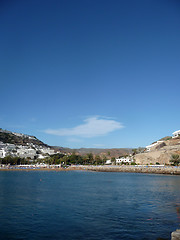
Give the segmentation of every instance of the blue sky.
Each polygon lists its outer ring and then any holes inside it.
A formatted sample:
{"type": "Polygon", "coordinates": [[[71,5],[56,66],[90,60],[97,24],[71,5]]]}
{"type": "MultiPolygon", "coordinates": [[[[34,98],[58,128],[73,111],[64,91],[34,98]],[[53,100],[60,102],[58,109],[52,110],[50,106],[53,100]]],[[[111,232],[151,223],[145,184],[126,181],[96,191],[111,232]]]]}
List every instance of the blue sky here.
{"type": "Polygon", "coordinates": [[[74,148],[85,147],[103,147],[107,148],[118,147],[134,147],[145,146],[160,138],[171,134],[176,130],[180,129],[180,11],[180,2],[176,0],[95,0],[38,0],[0,1],[0,100],[1,104],[0,117],[0,127],[9,130],[34,135],[47,144],[74,148]]]}

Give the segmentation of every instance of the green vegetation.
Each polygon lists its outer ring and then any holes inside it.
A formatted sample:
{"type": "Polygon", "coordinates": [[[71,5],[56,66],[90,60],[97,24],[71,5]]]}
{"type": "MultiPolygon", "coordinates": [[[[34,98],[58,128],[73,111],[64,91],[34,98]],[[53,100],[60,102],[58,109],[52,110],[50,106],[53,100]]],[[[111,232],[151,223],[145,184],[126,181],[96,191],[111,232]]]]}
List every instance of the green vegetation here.
{"type": "Polygon", "coordinates": [[[111,160],[114,165],[116,165],[116,161],[115,157],[112,157],[111,160]]]}
{"type": "MultiPolygon", "coordinates": [[[[0,164],[18,165],[23,164],[33,164],[42,163],[52,165],[59,165],[63,166],[72,165],[104,165],[107,159],[107,158],[105,155],[101,157],[100,155],[95,155],[95,156],[91,153],[89,153],[85,155],[82,156],[75,153],[70,154],[72,155],[67,155],[59,153],[58,154],[54,154],[43,159],[39,159],[33,158],[35,159],[28,158],[24,158],[9,156],[4,157],[6,158],[0,158],[0,164]]],[[[116,165],[116,161],[115,157],[112,157],[111,159],[113,164],[116,165]]],[[[123,162],[122,161],[121,165],[129,165],[129,163],[123,162]]],[[[131,163],[131,165],[135,165],[135,163],[131,163]]]]}
{"type": "Polygon", "coordinates": [[[104,164],[104,162],[106,158],[104,156],[103,160],[99,155],[97,155],[94,157],[92,153],[89,153],[83,156],[73,153],[70,155],[56,154],[49,157],[44,160],[46,163],[53,164],[70,165],[72,164],[77,165],[99,165],[104,164]]]}
{"type": "MultiPolygon", "coordinates": [[[[17,145],[24,145],[24,146],[28,144],[26,143],[32,143],[36,145],[47,147],[48,147],[48,145],[43,143],[43,142],[37,139],[36,137],[32,136],[30,136],[34,138],[29,138],[25,135],[23,136],[19,136],[15,135],[11,132],[6,132],[0,131],[0,141],[4,143],[14,144],[17,145]]],[[[0,130],[2,130],[1,128],[0,130]]]]}
{"type": "MultiPolygon", "coordinates": [[[[54,154],[49,157],[46,158],[41,160],[42,161],[48,164],[61,164],[62,160],[62,158],[66,155],[62,154],[57,153],[59,154],[54,154]]],[[[36,160],[39,161],[39,159],[36,160]]]]}
{"type": "Polygon", "coordinates": [[[176,154],[172,154],[171,156],[171,160],[169,161],[173,164],[171,165],[178,166],[180,163],[180,155],[176,154]]]}
{"type": "Polygon", "coordinates": [[[144,152],[144,148],[140,147],[132,149],[133,155],[140,154],[138,153],[143,153],[144,152]]]}
{"type": "Polygon", "coordinates": [[[138,165],[134,162],[131,162],[131,165],[138,165]]]}
{"type": "Polygon", "coordinates": [[[172,137],[169,137],[165,139],[166,141],[172,139],[172,137]]]}
{"type": "Polygon", "coordinates": [[[172,139],[172,137],[171,136],[168,136],[164,137],[158,140],[159,141],[166,141],[172,139]]]}
{"type": "Polygon", "coordinates": [[[17,157],[7,156],[3,158],[0,158],[0,164],[4,164],[8,165],[6,164],[13,165],[28,164],[29,162],[29,160],[28,159],[17,157]]]}

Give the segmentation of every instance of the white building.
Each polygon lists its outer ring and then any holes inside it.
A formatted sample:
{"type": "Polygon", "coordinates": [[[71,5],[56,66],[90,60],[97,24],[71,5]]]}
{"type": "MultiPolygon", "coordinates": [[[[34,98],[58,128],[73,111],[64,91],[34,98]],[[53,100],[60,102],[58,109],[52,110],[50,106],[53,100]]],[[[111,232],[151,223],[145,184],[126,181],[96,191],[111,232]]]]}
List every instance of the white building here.
{"type": "Polygon", "coordinates": [[[150,151],[152,147],[156,146],[158,144],[164,142],[162,141],[158,141],[150,145],[146,146],[146,151],[150,151]]]}
{"type": "Polygon", "coordinates": [[[106,165],[111,165],[112,163],[111,158],[110,160],[106,160],[106,164],[105,162],[106,165]]]}
{"type": "Polygon", "coordinates": [[[0,149],[0,158],[4,158],[6,155],[6,153],[4,149],[0,149]]]}
{"type": "Polygon", "coordinates": [[[38,154],[38,159],[44,159],[48,156],[43,156],[42,154],[38,154]]]}
{"type": "Polygon", "coordinates": [[[180,130],[179,130],[177,131],[176,131],[172,133],[173,137],[174,138],[180,136],[180,130]]]}
{"type": "Polygon", "coordinates": [[[128,157],[120,157],[122,158],[117,158],[116,160],[116,164],[123,163],[131,163],[133,161],[132,158],[128,157]]]}
{"type": "Polygon", "coordinates": [[[55,154],[55,151],[53,149],[47,148],[43,148],[39,150],[44,154],[48,154],[51,155],[55,154]]]}
{"type": "Polygon", "coordinates": [[[17,155],[20,157],[26,157],[24,158],[29,157],[32,159],[33,159],[36,154],[36,150],[30,148],[22,147],[24,148],[17,149],[17,155]]]}

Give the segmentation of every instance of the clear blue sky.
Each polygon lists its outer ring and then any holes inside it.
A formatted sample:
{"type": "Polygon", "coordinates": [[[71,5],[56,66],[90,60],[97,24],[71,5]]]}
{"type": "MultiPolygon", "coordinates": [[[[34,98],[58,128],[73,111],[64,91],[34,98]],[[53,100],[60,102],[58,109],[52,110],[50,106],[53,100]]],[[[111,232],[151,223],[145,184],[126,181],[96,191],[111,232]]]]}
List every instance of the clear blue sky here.
{"type": "Polygon", "coordinates": [[[47,144],[74,148],[83,147],[134,147],[145,146],[162,137],[169,135],[174,131],[180,129],[180,1],[176,0],[50,0],[22,0],[12,1],[0,1],[0,119],[0,127],[9,130],[34,135],[47,144]]]}

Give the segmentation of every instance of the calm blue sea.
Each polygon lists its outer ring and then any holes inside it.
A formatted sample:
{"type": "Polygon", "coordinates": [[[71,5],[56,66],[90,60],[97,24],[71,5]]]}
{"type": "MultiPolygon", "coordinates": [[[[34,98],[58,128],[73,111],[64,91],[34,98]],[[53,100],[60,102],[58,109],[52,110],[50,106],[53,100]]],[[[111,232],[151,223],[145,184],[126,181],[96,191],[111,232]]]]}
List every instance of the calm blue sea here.
{"type": "Polygon", "coordinates": [[[74,239],[111,240],[119,239],[132,240],[140,240],[145,239],[154,240],[159,238],[170,239],[170,233],[180,227],[180,176],[156,175],[150,175],[134,173],[104,173],[73,171],[72,172],[38,171],[10,171],[8,172],[0,172],[0,239],[42,240],[46,239],[50,240],[61,239],[70,240],[74,239]]]}

